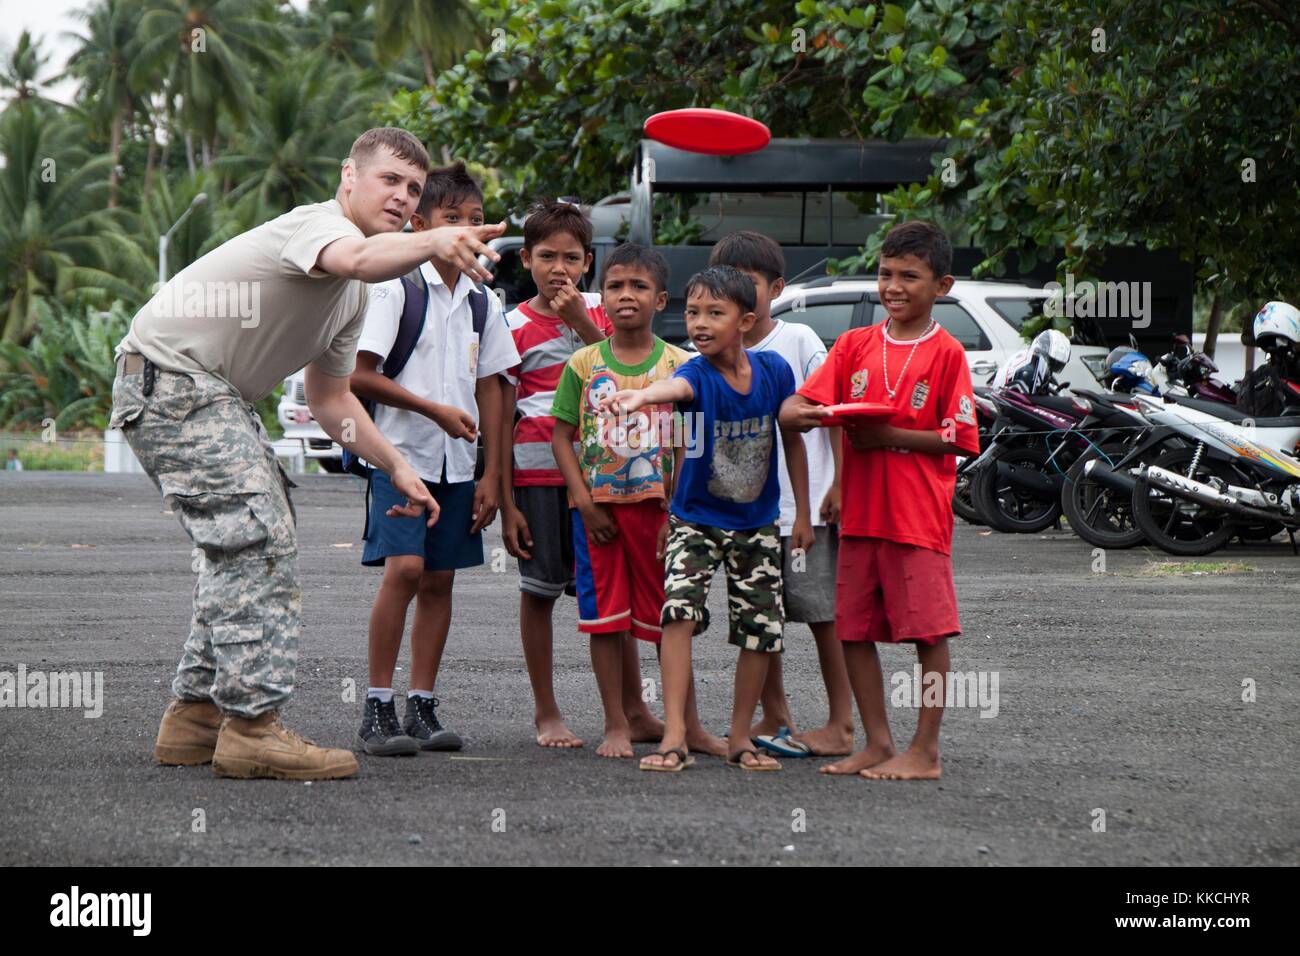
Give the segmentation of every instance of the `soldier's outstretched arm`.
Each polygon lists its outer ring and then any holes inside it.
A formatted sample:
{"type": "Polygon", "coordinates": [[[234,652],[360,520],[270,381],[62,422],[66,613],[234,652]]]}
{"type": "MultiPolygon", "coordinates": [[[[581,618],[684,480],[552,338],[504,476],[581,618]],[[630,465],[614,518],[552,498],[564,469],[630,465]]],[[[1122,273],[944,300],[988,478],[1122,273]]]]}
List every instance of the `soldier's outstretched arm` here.
{"type": "Polygon", "coordinates": [[[429,527],[438,520],[439,506],[419,476],[402,455],[379,431],[356,396],[351,391],[349,378],[329,375],[312,364],[305,369],[305,388],[308,405],[317,422],[332,439],[387,474],[398,492],[406,496],[406,504],[389,509],[389,516],[417,517],[427,510],[429,527]]]}
{"type": "Polygon", "coordinates": [[[485,243],[505,232],[505,222],[477,227],[444,227],[409,233],[381,233],[364,238],[348,237],[333,240],[320,251],[316,264],[320,269],[333,275],[375,283],[401,277],[428,260],[447,264],[466,274],[477,283],[492,279],[491,272],[479,263],[478,256],[485,256],[493,263],[501,257],[485,243]]]}

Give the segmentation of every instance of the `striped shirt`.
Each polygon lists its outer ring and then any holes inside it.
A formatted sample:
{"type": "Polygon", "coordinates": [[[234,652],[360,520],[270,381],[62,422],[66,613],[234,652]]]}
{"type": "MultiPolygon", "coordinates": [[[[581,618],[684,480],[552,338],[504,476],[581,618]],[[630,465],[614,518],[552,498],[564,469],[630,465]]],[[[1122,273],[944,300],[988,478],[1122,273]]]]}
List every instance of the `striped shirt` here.
{"type": "MultiPolygon", "coordinates": [[[[521,363],[503,374],[516,389],[516,406],[519,417],[513,431],[514,486],[565,486],[565,481],[556,464],[551,445],[555,421],[551,409],[563,371],[572,355],[586,344],[561,318],[539,314],[525,302],[507,314],[506,319],[513,335],[521,363]]],[[[600,293],[583,292],[589,317],[606,336],[612,332],[612,326],[603,308],[600,293]]]]}

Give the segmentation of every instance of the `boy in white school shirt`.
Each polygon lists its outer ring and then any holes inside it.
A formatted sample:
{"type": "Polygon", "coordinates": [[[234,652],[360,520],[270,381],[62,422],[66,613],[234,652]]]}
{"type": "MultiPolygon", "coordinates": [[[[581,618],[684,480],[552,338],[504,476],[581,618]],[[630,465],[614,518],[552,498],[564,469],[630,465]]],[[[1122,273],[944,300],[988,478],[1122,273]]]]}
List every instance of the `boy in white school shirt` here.
{"type": "MultiPolygon", "coordinates": [[[[520,361],[498,299],[462,274],[425,262],[414,275],[372,286],[351,386],[356,395],[374,402],[374,424],[408,459],[441,506],[441,517],[432,528],[422,520],[387,515],[398,494],[381,470],[370,472],[363,565],[385,567],[369,621],[369,689],[358,739],[364,752],[374,755],[414,754],[419,750],[459,750],[462,738],[441,726],[433,692],[450,625],[455,570],[483,564],[482,529],[493,522],[499,505],[502,391],[497,375],[520,361]],[[411,599],[416,603],[411,639],[411,673],[404,717],[399,725],[391,685],[411,599]],[[479,421],[482,432],[485,472],[475,483],[479,421]],[[420,298],[426,299],[422,327],[418,323],[420,298]]],[[[431,170],[411,225],[415,231],[451,225],[483,223],[483,193],[462,162],[431,170]]]]}

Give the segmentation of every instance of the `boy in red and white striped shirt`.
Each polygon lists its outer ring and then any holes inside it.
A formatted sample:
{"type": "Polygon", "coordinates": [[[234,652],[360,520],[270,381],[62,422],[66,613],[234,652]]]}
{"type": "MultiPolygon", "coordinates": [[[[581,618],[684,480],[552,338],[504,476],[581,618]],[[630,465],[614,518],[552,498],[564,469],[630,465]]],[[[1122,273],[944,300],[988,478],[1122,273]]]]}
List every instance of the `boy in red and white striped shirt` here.
{"type": "MultiPolygon", "coordinates": [[[[555,698],[552,677],[552,613],[556,599],[565,592],[573,593],[575,560],[566,483],[556,464],[551,444],[555,421],[550,412],[562,372],[576,350],[604,339],[613,331],[598,294],[579,292],[577,285],[592,263],[590,220],[578,206],[567,202],[543,201],[530,208],[523,229],[522,263],[529,269],[539,293],[506,315],[521,362],[506,373],[504,410],[507,429],[513,429],[513,443],[505,444],[502,465],[502,525],[505,548],[520,561],[520,633],[534,698],[538,745],[566,748],[584,744],[565,724],[555,698]]],[[[636,685],[625,687],[626,711],[634,740],[657,740],[663,727],[642,701],[638,671],[627,679],[636,685]]]]}

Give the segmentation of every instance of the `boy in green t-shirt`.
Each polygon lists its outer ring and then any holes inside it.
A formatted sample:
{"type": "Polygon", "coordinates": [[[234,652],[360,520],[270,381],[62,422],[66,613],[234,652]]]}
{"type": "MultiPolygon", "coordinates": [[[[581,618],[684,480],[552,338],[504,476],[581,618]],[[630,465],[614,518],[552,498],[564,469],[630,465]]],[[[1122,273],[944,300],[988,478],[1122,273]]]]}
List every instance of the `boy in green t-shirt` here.
{"type": "MultiPolygon", "coordinates": [[[[556,420],[553,436],[554,457],[568,487],[573,521],[580,632],[590,634],[592,663],[605,712],[605,736],[596,752],[605,757],[633,757],[630,718],[643,708],[636,638],[658,644],[664,592],[664,551],[667,535],[667,505],[681,457],[675,450],[673,406],[647,407],[618,420],[599,414],[599,403],[607,396],[669,378],[691,355],[652,334],[653,316],[667,304],[668,265],[660,253],[639,245],[626,243],[612,252],[602,268],[602,304],[614,327],[612,337],[577,351],[564,368],[551,411],[556,420]]],[[[688,702],[688,739],[691,750],[725,755],[726,742],[702,730],[692,694],[688,702]]]]}

